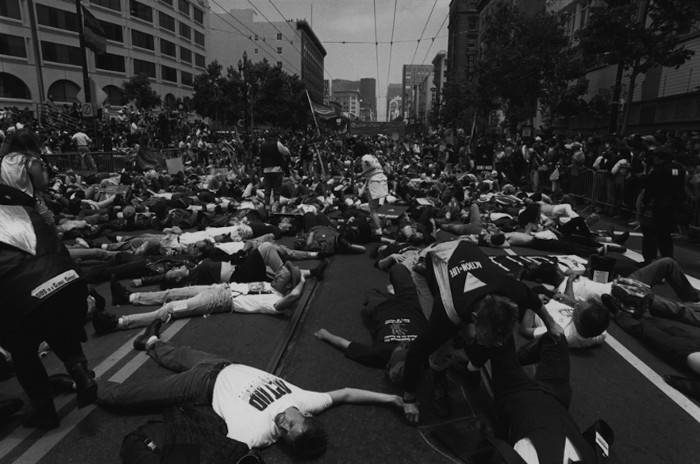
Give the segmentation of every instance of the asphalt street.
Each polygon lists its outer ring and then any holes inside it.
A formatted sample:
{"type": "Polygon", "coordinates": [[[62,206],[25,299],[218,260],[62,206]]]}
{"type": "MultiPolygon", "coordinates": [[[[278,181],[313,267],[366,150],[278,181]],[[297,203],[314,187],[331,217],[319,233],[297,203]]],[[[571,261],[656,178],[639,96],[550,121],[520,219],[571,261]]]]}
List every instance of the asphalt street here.
{"type": "MultiPolygon", "coordinates": [[[[388,284],[388,276],[375,268],[367,254],[359,256],[334,256],[322,282],[310,281],[294,314],[276,317],[261,315],[222,314],[172,322],[163,335],[175,343],[188,345],[263,369],[270,369],[302,388],[323,391],[349,386],[398,393],[388,382],[381,371],[360,366],[314,338],[313,332],[322,327],[352,339],[367,340],[369,336],[362,325],[359,313],[366,290],[388,284]]],[[[611,463],[685,464],[700,463],[700,407],[663,383],[659,375],[678,372],[613,324],[606,344],[597,348],[572,353],[571,381],[574,393],[571,410],[580,427],[585,428],[599,418],[605,419],[615,432],[611,463]]],[[[437,463],[460,462],[431,437],[431,427],[444,423],[464,424],[489,414],[489,396],[483,391],[468,391],[460,387],[459,374],[451,375],[452,418],[440,420],[426,405],[422,426],[414,427],[405,423],[399,411],[371,406],[341,406],[323,413],[321,420],[329,432],[329,450],[318,462],[339,463],[437,463]]],[[[78,410],[71,396],[56,398],[63,421],[59,429],[45,433],[22,428],[18,419],[0,428],[0,464],[118,463],[121,440],[126,434],[158,414],[118,415],[92,406],[78,410]]],[[[119,332],[95,338],[89,325],[89,338],[85,350],[101,381],[132,382],[164,375],[165,371],[144,355],[131,349],[131,343],[139,330],[119,332]]],[[[690,276],[700,279],[700,252],[697,245],[682,243],[676,249],[676,257],[690,276]]],[[[293,462],[283,451],[274,446],[264,451],[263,456],[268,464],[293,462]]],[[[61,372],[60,364],[50,352],[44,360],[49,373],[61,372]]],[[[22,394],[15,380],[2,383],[3,393],[22,394]]],[[[639,252],[640,238],[634,235],[629,242],[631,250],[639,252]]],[[[123,314],[142,310],[128,305],[114,309],[123,314]]],[[[100,285],[99,289],[108,296],[108,285],[100,285]]],[[[660,293],[671,292],[662,286],[660,293]]]]}

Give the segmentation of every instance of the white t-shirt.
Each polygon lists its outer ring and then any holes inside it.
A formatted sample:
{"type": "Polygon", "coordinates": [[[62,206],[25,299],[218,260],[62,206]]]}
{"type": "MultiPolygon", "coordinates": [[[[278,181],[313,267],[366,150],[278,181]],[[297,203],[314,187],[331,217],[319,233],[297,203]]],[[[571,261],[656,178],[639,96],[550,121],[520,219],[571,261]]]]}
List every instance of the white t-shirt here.
{"type": "Polygon", "coordinates": [[[228,437],[246,444],[251,448],[263,448],[276,442],[280,436],[280,432],[274,421],[275,416],[290,407],[295,407],[303,413],[317,414],[332,406],[332,399],[329,394],[304,390],[274,375],[252,367],[240,364],[233,364],[226,367],[219,373],[215,382],[212,399],[212,407],[217,414],[224,419],[227,425],[228,437]]]}
{"type": "MultiPolygon", "coordinates": [[[[573,283],[572,287],[574,298],[578,301],[585,301],[592,297],[600,300],[601,295],[606,294],[610,294],[612,289],[612,283],[602,283],[596,282],[586,277],[580,276],[573,283]]],[[[559,293],[564,293],[568,280],[572,277],[568,277],[562,281],[558,289],[559,293]]]]}
{"type": "Polygon", "coordinates": [[[192,232],[186,232],[180,235],[180,243],[185,245],[192,244],[202,241],[212,241],[217,236],[228,234],[230,233],[231,241],[238,242],[252,237],[252,228],[246,224],[240,224],[225,227],[209,228],[202,231],[192,232]]]}
{"type": "Polygon", "coordinates": [[[88,137],[88,135],[82,132],[76,132],[71,138],[74,143],[79,147],[82,146],[86,146],[93,141],[88,137]]]}
{"type": "MultiPolygon", "coordinates": [[[[513,447],[516,452],[520,455],[527,464],[539,464],[539,459],[537,451],[534,446],[534,445],[530,439],[526,437],[519,440],[513,447]]],[[[565,445],[562,460],[562,464],[568,464],[574,462],[580,462],[581,458],[578,452],[571,442],[568,437],[565,440],[565,445]]]]}
{"type": "Polygon", "coordinates": [[[237,283],[233,282],[229,284],[232,293],[233,303],[233,311],[241,313],[279,314],[274,305],[285,296],[273,288],[269,282],[263,282],[257,283],[260,287],[260,293],[255,293],[251,292],[251,283],[237,283]]]}
{"type": "MultiPolygon", "coordinates": [[[[547,311],[555,322],[563,329],[568,344],[570,348],[583,348],[601,344],[605,339],[607,332],[594,337],[583,337],[579,334],[573,321],[573,308],[558,301],[554,300],[550,300],[545,306],[547,311]]],[[[547,330],[546,326],[539,316],[535,316],[535,325],[536,329],[534,333],[536,337],[544,334],[547,330]]]]}

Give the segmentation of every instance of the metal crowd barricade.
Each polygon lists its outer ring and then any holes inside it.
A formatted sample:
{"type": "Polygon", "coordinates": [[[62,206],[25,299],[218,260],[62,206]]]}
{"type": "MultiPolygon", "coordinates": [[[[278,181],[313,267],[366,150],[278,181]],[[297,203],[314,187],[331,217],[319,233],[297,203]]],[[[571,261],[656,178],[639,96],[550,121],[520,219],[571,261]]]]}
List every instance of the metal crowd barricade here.
{"type": "MultiPolygon", "coordinates": [[[[622,211],[636,215],[636,205],[634,201],[638,192],[635,188],[631,193],[626,190],[634,187],[628,184],[628,180],[621,183],[621,179],[613,176],[606,171],[572,165],[559,169],[568,170],[569,182],[569,190],[564,192],[585,203],[608,210],[612,213],[618,213],[622,211]],[[634,204],[629,204],[630,200],[634,204]]],[[[686,217],[689,228],[700,237],[700,198],[689,200],[686,204],[688,209],[686,217]]]]}
{"type": "MultiPolygon", "coordinates": [[[[60,171],[68,171],[66,170],[80,171],[84,170],[81,160],[82,153],[76,152],[65,152],[46,155],[46,159],[60,171]]],[[[107,172],[113,172],[117,167],[117,160],[124,157],[118,152],[97,152],[89,152],[95,162],[98,171],[107,172]]]]}

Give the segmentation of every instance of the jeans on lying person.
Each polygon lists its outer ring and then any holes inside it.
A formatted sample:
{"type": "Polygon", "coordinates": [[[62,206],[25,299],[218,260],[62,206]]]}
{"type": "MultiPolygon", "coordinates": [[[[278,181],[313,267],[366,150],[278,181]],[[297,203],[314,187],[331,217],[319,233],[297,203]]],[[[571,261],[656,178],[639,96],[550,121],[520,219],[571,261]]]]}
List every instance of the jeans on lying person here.
{"type": "Polygon", "coordinates": [[[258,246],[257,250],[261,255],[266,266],[270,268],[273,272],[273,273],[278,271],[284,266],[284,262],[288,260],[294,260],[313,259],[311,252],[305,251],[294,250],[282,245],[269,242],[264,242],[258,246]]]}
{"type": "Polygon", "coordinates": [[[654,295],[653,300],[649,308],[650,314],[657,317],[665,318],[674,320],[698,327],[700,327],[700,303],[685,303],[674,301],[659,295],[654,295]]]}
{"type": "Polygon", "coordinates": [[[616,317],[617,324],[624,330],[642,341],[656,352],[661,357],[678,368],[683,369],[687,368],[687,358],[691,353],[700,352],[700,341],[692,329],[687,329],[675,322],[652,318],[645,318],[638,320],[624,313],[618,313],[616,317]]]}
{"type": "Polygon", "coordinates": [[[148,313],[125,315],[120,318],[122,328],[130,328],[144,326],[158,318],[165,319],[169,313],[174,318],[190,317],[221,312],[230,312],[232,308],[232,295],[228,283],[206,286],[193,286],[170,289],[164,291],[136,293],[132,294],[132,303],[138,305],[150,305],[163,304],[159,310],[148,313]]]}
{"type": "Polygon", "coordinates": [[[216,377],[222,366],[230,362],[218,356],[183,346],[174,346],[166,342],[158,341],[147,350],[147,354],[158,364],[175,373],[143,381],[127,381],[121,384],[111,383],[99,389],[99,404],[106,407],[133,410],[160,408],[184,403],[207,404],[211,402],[211,395],[216,377]]]}
{"type": "Polygon", "coordinates": [[[673,258],[665,257],[656,260],[632,273],[629,277],[638,280],[651,286],[653,286],[664,280],[670,285],[681,300],[695,302],[700,300],[698,292],[690,283],[679,264],[673,258]]]}

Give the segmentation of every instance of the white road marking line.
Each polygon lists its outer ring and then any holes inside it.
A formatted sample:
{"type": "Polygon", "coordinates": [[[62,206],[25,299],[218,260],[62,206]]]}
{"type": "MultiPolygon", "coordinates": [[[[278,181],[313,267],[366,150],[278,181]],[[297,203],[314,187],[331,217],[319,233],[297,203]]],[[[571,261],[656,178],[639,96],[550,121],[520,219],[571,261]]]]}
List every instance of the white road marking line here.
{"type": "MultiPolygon", "coordinates": [[[[12,464],[32,464],[38,462],[47,454],[86,417],[96,408],[93,404],[81,409],[74,409],[62,419],[62,424],[60,428],[46,433],[39,439],[33,443],[31,447],[16,459],[12,464]]],[[[133,351],[133,341],[138,335],[132,338],[113,355],[101,363],[98,367],[101,367],[101,375],[119,361],[115,356],[125,350],[124,356],[133,351]],[[109,367],[102,366],[109,364],[109,367]]],[[[118,378],[124,380],[148,359],[144,354],[144,359],[138,364],[131,360],[120,369],[112,378],[118,378]]],[[[172,337],[188,323],[190,319],[183,319],[175,322],[162,334],[161,338],[166,341],[172,337]]],[[[27,428],[30,433],[35,431],[27,428]]],[[[142,359],[137,355],[135,359],[142,359]]],[[[22,442],[20,440],[15,446],[22,442]]],[[[66,399],[66,403],[70,400],[66,399]]]]}
{"type": "Polygon", "coordinates": [[[605,340],[607,344],[636,369],[656,387],[700,424],[700,408],[692,401],[665,382],[661,376],[631,352],[615,338],[608,334],[605,340]]]}
{"type": "MultiPolygon", "coordinates": [[[[639,262],[643,262],[644,260],[643,256],[639,253],[635,251],[628,249],[623,255],[627,257],[634,261],[639,262]]],[[[685,274],[687,278],[693,287],[700,290],[700,280],[692,276],[685,274]]]]}
{"type": "MultiPolygon", "coordinates": [[[[11,452],[32,434],[36,432],[36,429],[30,428],[25,428],[20,426],[16,428],[4,438],[0,442],[0,460],[11,452]]],[[[133,342],[138,335],[135,335],[99,364],[94,369],[97,380],[127,355],[133,351],[133,342]]],[[[67,405],[72,399],[72,395],[61,397],[53,401],[58,412],[67,405]]]]}
{"type": "MultiPolygon", "coordinates": [[[[608,333],[605,342],[623,358],[628,362],[664,394],[700,424],[700,408],[692,401],[665,382],[661,376],[608,333]]],[[[632,250],[628,250],[623,254],[633,260],[639,262],[643,261],[642,255],[632,250]]],[[[700,288],[700,280],[686,274],[686,276],[695,288],[700,288]]],[[[507,254],[512,255],[516,254],[512,249],[506,248],[505,250],[507,254]]]]}
{"type": "MultiPolygon", "coordinates": [[[[150,358],[143,352],[139,352],[135,357],[128,362],[108,380],[111,382],[122,383],[136,371],[140,367],[150,358]]],[[[189,319],[182,319],[174,322],[162,333],[161,338],[164,342],[171,338],[187,323],[189,319]]]]}

